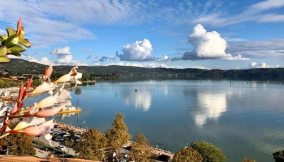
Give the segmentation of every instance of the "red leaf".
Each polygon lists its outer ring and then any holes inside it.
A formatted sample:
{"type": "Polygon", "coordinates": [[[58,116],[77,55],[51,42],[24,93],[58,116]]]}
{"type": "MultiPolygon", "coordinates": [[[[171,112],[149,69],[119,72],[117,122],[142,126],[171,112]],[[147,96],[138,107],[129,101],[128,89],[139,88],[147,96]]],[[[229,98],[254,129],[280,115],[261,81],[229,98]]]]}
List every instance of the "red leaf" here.
{"type": "Polygon", "coordinates": [[[45,71],[44,76],[46,77],[50,77],[53,71],[53,68],[54,67],[50,66],[46,68],[45,71]]]}
{"type": "Polygon", "coordinates": [[[22,18],[20,17],[17,24],[17,33],[18,35],[21,34],[22,28],[23,27],[22,22],[22,18]]]}
{"type": "Polygon", "coordinates": [[[19,90],[18,101],[19,102],[21,102],[24,96],[24,92],[25,92],[23,83],[22,82],[19,90]]]}
{"type": "Polygon", "coordinates": [[[28,80],[26,88],[23,96],[24,99],[26,95],[27,95],[28,91],[29,90],[31,86],[33,81],[32,78],[28,80]]]}
{"type": "Polygon", "coordinates": [[[18,102],[16,107],[15,105],[11,112],[11,115],[13,115],[18,112],[19,107],[19,103],[18,102]]]}

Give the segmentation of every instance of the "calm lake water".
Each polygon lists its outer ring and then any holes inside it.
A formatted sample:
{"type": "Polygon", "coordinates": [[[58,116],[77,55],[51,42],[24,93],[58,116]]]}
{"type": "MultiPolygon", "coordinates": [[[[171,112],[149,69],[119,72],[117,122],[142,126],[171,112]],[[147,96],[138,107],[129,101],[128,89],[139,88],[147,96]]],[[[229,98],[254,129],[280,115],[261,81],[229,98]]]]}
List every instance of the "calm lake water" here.
{"type": "Polygon", "coordinates": [[[148,81],[126,82],[99,82],[95,85],[81,87],[81,93],[76,95],[74,90],[72,91],[73,103],[78,104],[83,110],[78,118],[75,116],[64,118],[62,122],[90,128],[96,128],[102,131],[106,130],[110,127],[115,114],[118,112],[124,113],[125,120],[132,135],[141,132],[147,136],[151,143],[174,152],[195,140],[205,140],[213,143],[225,151],[228,161],[233,162],[239,162],[245,157],[250,157],[255,159],[260,162],[273,162],[272,152],[284,148],[284,85],[279,83],[249,82],[242,81],[238,82],[220,81],[191,81],[171,80],[169,81],[148,81]]]}

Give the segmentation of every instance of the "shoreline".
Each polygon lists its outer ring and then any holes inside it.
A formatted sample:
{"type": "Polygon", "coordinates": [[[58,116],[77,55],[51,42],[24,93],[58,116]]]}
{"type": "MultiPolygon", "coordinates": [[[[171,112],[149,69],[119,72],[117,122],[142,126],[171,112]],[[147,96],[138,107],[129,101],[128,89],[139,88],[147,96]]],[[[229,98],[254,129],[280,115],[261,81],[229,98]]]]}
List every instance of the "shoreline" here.
{"type": "MultiPolygon", "coordinates": [[[[73,125],[63,123],[56,120],[54,120],[54,124],[60,126],[58,127],[65,129],[63,128],[67,129],[66,128],[78,133],[79,131],[79,133],[83,133],[87,131],[89,129],[87,128],[80,128],[73,125]]],[[[170,157],[170,159],[174,159],[173,158],[175,154],[170,151],[159,148],[157,148],[152,145],[150,145],[151,151],[153,154],[158,155],[166,155],[170,157]]],[[[132,141],[130,141],[129,140],[128,145],[130,145],[134,142],[132,141]]]]}
{"type": "Polygon", "coordinates": [[[60,126],[58,127],[65,129],[63,128],[67,129],[66,128],[75,132],[78,132],[83,133],[87,131],[89,129],[85,128],[81,128],[73,125],[63,123],[56,120],[54,120],[54,124],[60,126]]]}

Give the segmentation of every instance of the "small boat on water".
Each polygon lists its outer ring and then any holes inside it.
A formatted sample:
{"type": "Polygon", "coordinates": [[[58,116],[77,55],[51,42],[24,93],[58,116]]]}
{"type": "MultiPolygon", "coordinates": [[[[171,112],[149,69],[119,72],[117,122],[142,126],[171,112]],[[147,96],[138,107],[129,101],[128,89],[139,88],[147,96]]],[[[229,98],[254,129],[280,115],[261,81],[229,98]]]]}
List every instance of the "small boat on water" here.
{"type": "Polygon", "coordinates": [[[63,115],[62,114],[76,113],[80,113],[81,111],[82,110],[78,107],[75,107],[71,105],[67,106],[59,112],[57,114],[63,115]]]}

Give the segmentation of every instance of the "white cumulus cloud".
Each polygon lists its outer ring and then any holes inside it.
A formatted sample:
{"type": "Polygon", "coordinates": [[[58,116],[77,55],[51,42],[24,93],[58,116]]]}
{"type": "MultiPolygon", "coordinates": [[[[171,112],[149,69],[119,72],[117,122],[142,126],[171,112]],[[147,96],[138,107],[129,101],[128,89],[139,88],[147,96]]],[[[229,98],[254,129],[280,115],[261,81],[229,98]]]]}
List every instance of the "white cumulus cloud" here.
{"type": "Polygon", "coordinates": [[[258,64],[255,62],[251,62],[249,66],[252,68],[279,68],[279,65],[271,65],[264,62],[258,64]]]}
{"type": "Polygon", "coordinates": [[[139,41],[135,41],[135,42],[131,44],[127,44],[122,47],[122,54],[118,55],[117,56],[121,59],[119,60],[126,61],[147,61],[152,59],[152,56],[151,56],[153,48],[151,42],[147,39],[146,39],[139,41]]]}
{"type": "Polygon", "coordinates": [[[27,56],[29,57],[25,58],[27,61],[34,62],[41,64],[48,65],[54,65],[54,63],[46,57],[44,57],[40,59],[35,58],[31,56],[27,56]]]}
{"type": "Polygon", "coordinates": [[[59,64],[68,64],[72,63],[73,58],[72,55],[70,47],[66,46],[62,48],[55,48],[51,53],[51,54],[56,55],[57,55],[57,59],[59,60],[57,60],[59,64]]]}
{"type": "Polygon", "coordinates": [[[62,48],[56,48],[51,52],[52,54],[63,55],[71,55],[71,50],[69,46],[66,46],[62,48]]]}
{"type": "Polygon", "coordinates": [[[184,53],[183,58],[184,59],[188,60],[188,59],[192,60],[203,59],[217,59],[238,60],[243,60],[246,59],[241,56],[242,55],[234,56],[230,55],[232,54],[226,53],[227,45],[227,43],[225,39],[221,37],[219,33],[215,31],[209,32],[200,24],[197,24],[194,28],[192,33],[189,37],[189,41],[193,46],[193,51],[184,53]]]}
{"type": "Polygon", "coordinates": [[[58,63],[61,64],[65,64],[72,63],[72,58],[73,60],[72,55],[58,55],[58,63]]]}
{"type": "Polygon", "coordinates": [[[132,62],[128,61],[119,61],[115,62],[111,62],[107,63],[97,62],[91,65],[98,66],[109,66],[113,65],[124,66],[143,67],[148,68],[169,68],[182,69],[182,67],[178,65],[177,66],[175,65],[164,64],[159,62],[144,62],[130,61],[132,62]]]}
{"type": "Polygon", "coordinates": [[[170,60],[169,56],[165,55],[161,57],[156,59],[156,60],[161,62],[165,62],[170,60]]]}
{"type": "Polygon", "coordinates": [[[12,55],[8,55],[9,58],[16,59],[21,59],[26,60],[30,62],[35,62],[40,64],[49,65],[56,65],[53,61],[46,57],[43,57],[39,59],[33,56],[27,55],[23,55],[20,57],[12,55]]]}

